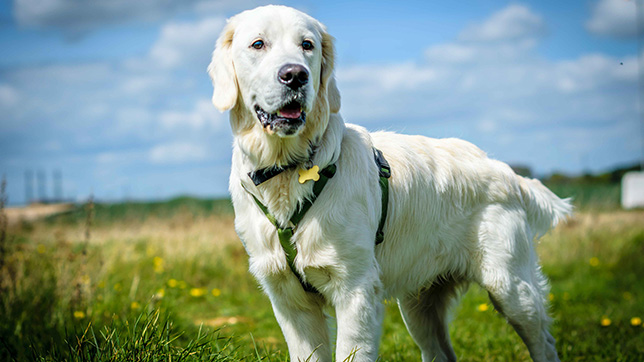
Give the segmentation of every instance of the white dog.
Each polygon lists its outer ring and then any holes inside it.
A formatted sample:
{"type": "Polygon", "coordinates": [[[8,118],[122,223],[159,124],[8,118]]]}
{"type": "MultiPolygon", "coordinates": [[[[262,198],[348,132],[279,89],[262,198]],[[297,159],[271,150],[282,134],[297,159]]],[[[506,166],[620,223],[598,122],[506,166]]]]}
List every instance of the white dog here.
{"type": "Polygon", "coordinates": [[[549,323],[545,298],[548,290],[532,242],[572,211],[570,203],[555,196],[538,181],[517,176],[506,164],[487,158],[484,152],[468,142],[456,139],[436,139],[383,132],[369,133],[364,128],[345,123],[339,114],[340,97],[334,78],[334,53],[333,40],[321,23],[302,12],[282,6],[264,6],[232,17],[220,36],[208,70],[214,85],[213,103],[220,111],[229,110],[234,142],[230,187],[235,213],[235,226],[249,256],[250,269],[270,298],[276,316],[288,344],[291,361],[332,361],[332,350],[323,308],[333,307],[337,320],[336,360],[373,361],[377,359],[385,298],[396,298],[410,334],[421,349],[423,361],[456,360],[447,329],[448,308],[469,282],[476,282],[488,291],[491,300],[523,339],[534,361],[558,361],[554,339],[548,331],[549,323]],[[387,201],[379,172],[386,164],[375,162],[376,149],[382,151],[391,168],[387,201]],[[375,244],[377,230],[384,230],[384,242],[375,244]],[[325,183],[316,180],[320,169],[325,183]],[[387,219],[380,229],[381,216],[387,219]]]}

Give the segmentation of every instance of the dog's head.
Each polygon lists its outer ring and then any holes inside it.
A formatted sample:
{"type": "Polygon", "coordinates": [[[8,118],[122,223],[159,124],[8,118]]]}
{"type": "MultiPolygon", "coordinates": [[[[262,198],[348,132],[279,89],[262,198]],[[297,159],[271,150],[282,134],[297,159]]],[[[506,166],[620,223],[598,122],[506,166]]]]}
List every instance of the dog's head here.
{"type": "Polygon", "coordinates": [[[334,54],[333,40],[321,23],[300,11],[282,6],[264,6],[238,14],[229,20],[218,40],[208,70],[214,86],[213,103],[221,111],[232,109],[235,116],[230,120],[245,124],[233,124],[233,128],[242,131],[260,130],[268,137],[292,138],[304,133],[307,128],[311,135],[320,132],[312,130],[326,127],[310,123],[323,122],[332,113],[338,113],[340,106],[340,97],[333,76],[334,54]]]}

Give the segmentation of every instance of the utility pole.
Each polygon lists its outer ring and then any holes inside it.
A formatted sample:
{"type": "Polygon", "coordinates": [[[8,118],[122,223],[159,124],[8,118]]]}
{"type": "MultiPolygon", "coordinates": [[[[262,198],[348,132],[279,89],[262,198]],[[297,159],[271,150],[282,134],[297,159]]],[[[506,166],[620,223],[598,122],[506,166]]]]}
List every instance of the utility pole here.
{"type": "Polygon", "coordinates": [[[44,171],[42,170],[38,170],[37,174],[38,192],[38,201],[44,203],[45,203],[47,199],[46,188],[46,175],[44,171]]]}
{"type": "Polygon", "coordinates": [[[29,205],[34,199],[34,175],[32,170],[26,170],[25,173],[25,205],[29,205]]]}
{"type": "Polygon", "coordinates": [[[53,183],[54,191],[53,189],[54,194],[53,199],[54,202],[62,202],[63,200],[62,183],[62,172],[59,170],[61,169],[57,169],[53,171],[53,183]]]}

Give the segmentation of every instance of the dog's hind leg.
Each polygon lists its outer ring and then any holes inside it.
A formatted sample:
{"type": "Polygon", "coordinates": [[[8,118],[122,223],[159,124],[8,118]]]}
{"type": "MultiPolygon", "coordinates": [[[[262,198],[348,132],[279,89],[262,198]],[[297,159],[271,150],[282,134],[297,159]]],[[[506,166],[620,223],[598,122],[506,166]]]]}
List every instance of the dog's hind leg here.
{"type": "Polygon", "coordinates": [[[456,356],[451,344],[448,328],[448,312],[451,305],[457,298],[459,290],[466,287],[465,283],[449,278],[437,282],[428,288],[421,289],[418,293],[398,299],[398,304],[405,324],[412,337],[421,350],[423,362],[437,361],[456,361],[456,356]]]}
{"type": "Polygon", "coordinates": [[[489,291],[489,297],[495,307],[509,322],[527,346],[533,361],[559,361],[555,346],[555,340],[548,330],[550,322],[539,288],[531,281],[513,277],[508,286],[500,290],[496,287],[493,291],[489,291]]]}
{"type": "Polygon", "coordinates": [[[497,209],[493,211],[493,223],[482,222],[480,233],[485,252],[482,257],[479,283],[488,291],[491,300],[495,307],[510,323],[526,345],[533,361],[559,361],[553,336],[549,333],[550,319],[547,312],[547,300],[548,287],[546,279],[539,268],[537,255],[534,250],[532,233],[522,212],[517,210],[501,210],[497,209]]]}

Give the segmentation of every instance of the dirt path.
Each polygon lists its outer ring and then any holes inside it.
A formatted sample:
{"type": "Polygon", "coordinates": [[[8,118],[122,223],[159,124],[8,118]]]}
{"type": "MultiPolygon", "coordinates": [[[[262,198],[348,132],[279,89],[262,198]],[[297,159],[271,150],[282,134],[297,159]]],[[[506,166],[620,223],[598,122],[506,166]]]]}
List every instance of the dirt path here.
{"type": "Polygon", "coordinates": [[[67,211],[71,210],[74,206],[72,203],[60,203],[58,204],[33,204],[23,207],[8,207],[4,210],[9,224],[13,224],[22,220],[27,221],[32,221],[67,211]]]}

